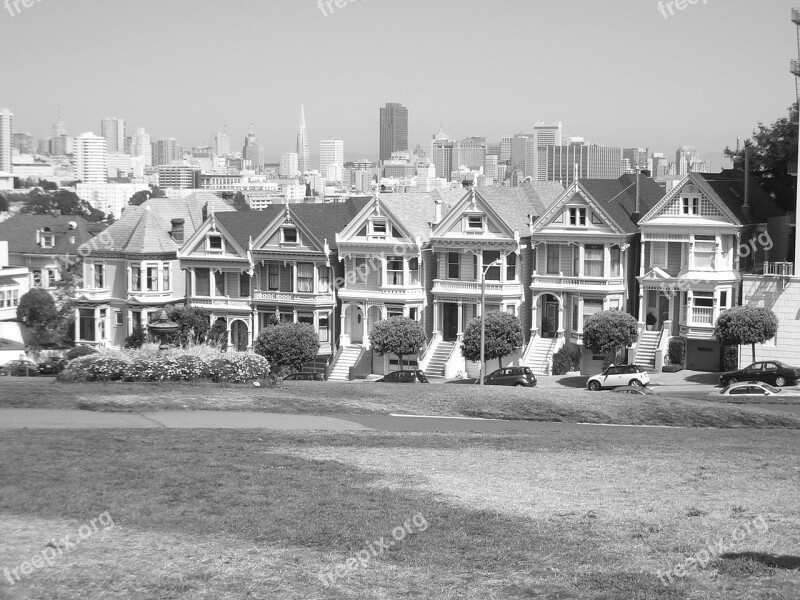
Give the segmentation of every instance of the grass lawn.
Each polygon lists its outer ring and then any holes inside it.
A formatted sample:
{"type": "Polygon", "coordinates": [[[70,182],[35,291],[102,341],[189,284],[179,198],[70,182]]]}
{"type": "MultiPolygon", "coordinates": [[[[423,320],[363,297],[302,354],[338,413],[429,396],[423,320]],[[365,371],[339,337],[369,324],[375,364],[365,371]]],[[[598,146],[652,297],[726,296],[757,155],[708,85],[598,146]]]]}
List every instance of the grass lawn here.
{"type": "Polygon", "coordinates": [[[5,378],[0,383],[0,408],[63,408],[123,412],[169,410],[231,410],[324,415],[385,414],[396,413],[422,415],[463,416],[536,421],[735,428],[800,428],[800,417],[685,398],[639,397],[576,389],[481,387],[472,385],[410,385],[367,383],[312,382],[287,382],[277,388],[201,383],[59,383],[51,378],[5,378]]]}
{"type": "Polygon", "coordinates": [[[799,432],[726,430],[608,430],[508,435],[440,434],[303,434],[262,431],[7,431],[0,437],[0,568],[13,569],[42,551],[51,538],[76,537],[81,527],[106,511],[115,525],[84,538],[77,547],[12,584],[0,578],[0,597],[15,599],[313,599],[342,598],[664,600],[796,600],[800,582],[799,432]],[[665,586],[655,573],[672,569],[722,538],[726,553],[665,586]],[[327,587],[319,577],[367,550],[369,557],[327,587]],[[395,543],[383,552],[371,553],[380,537],[395,543]],[[412,532],[395,541],[391,537],[406,522],[412,532]],[[741,536],[747,526],[757,522],[765,525],[741,536]]]}

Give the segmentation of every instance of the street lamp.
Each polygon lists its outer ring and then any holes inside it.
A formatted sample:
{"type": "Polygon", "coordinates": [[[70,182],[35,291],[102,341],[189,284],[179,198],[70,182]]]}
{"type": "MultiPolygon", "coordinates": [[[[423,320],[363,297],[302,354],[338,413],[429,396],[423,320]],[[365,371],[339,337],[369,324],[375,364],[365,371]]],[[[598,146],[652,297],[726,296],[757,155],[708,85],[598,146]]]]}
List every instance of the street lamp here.
{"type": "Polygon", "coordinates": [[[502,262],[498,259],[486,266],[483,270],[481,278],[481,324],[480,347],[480,385],[484,386],[485,370],[485,359],[484,355],[485,351],[485,301],[486,279],[486,274],[489,269],[493,267],[500,267],[502,262]]]}

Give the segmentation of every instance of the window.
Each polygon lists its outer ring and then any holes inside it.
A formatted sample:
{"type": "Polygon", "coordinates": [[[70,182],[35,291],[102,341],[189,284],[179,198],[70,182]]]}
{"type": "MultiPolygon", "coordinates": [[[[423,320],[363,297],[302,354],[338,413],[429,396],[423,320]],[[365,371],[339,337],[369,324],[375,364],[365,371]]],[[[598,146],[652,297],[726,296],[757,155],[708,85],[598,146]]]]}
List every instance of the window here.
{"type": "Polygon", "coordinates": [[[106,287],[106,266],[102,263],[94,263],[94,286],[96,290],[101,290],[106,287]]]}
{"type": "Polygon", "coordinates": [[[484,219],[482,215],[468,215],[466,222],[466,231],[483,231],[484,227],[484,219]]]}
{"type": "Polygon", "coordinates": [[[583,313],[583,323],[584,328],[589,318],[598,313],[602,311],[603,305],[603,300],[594,300],[588,299],[584,300],[583,313]]]}
{"type": "Polygon", "coordinates": [[[720,308],[727,308],[728,304],[727,299],[728,295],[727,291],[721,291],[720,294],[720,308]]]}
{"type": "Polygon", "coordinates": [[[298,313],[297,323],[304,324],[313,325],[314,319],[313,313],[298,313]]]}
{"type": "Polygon", "coordinates": [[[330,286],[329,269],[324,266],[318,268],[318,293],[330,293],[330,286]]]}
{"type": "Polygon", "coordinates": [[[99,319],[98,324],[99,334],[99,338],[101,341],[107,339],[107,309],[101,308],[99,311],[99,319]]]}
{"type": "Polygon", "coordinates": [[[207,242],[208,244],[207,249],[211,251],[223,251],[223,243],[221,235],[209,235],[207,238],[207,242]]]}
{"type": "Polygon", "coordinates": [[[171,284],[171,274],[170,267],[169,263],[164,263],[162,270],[162,291],[169,291],[171,284]]]}
{"type": "Polygon", "coordinates": [[[356,282],[361,284],[365,284],[367,279],[367,266],[365,258],[355,258],[355,268],[356,282]]]}
{"type": "Polygon", "coordinates": [[[573,207],[568,209],[569,213],[569,226],[586,226],[586,208],[581,208],[573,207]]]}
{"type": "Polygon", "coordinates": [[[384,220],[371,220],[370,223],[370,234],[374,236],[381,237],[385,237],[387,233],[387,222],[384,220]]]}
{"type": "Polygon", "coordinates": [[[410,274],[409,283],[411,285],[420,285],[419,264],[419,260],[416,256],[409,259],[409,276],[410,274]]]}
{"type": "Polygon", "coordinates": [[[146,270],[147,278],[147,291],[158,291],[158,267],[154,266],[148,266],[146,270]]]}
{"type": "Polygon", "coordinates": [[[115,310],[114,313],[114,325],[115,327],[119,327],[123,326],[123,311],[121,310],[115,310]]]}
{"type": "Polygon", "coordinates": [[[560,273],[560,246],[553,244],[547,246],[547,274],[554,274],[556,275],[560,273]]]}
{"type": "Polygon", "coordinates": [[[404,285],[403,268],[403,257],[399,256],[389,256],[386,261],[387,283],[389,285],[404,285]]]}
{"type": "Polygon", "coordinates": [[[297,291],[303,293],[312,293],[314,284],[314,268],[312,263],[297,263],[297,291]]]}
{"type": "Polygon", "coordinates": [[[450,252],[452,253],[448,253],[447,264],[448,269],[447,272],[447,277],[450,279],[460,279],[460,255],[457,253],[450,252]]]}
{"type": "Polygon", "coordinates": [[[282,239],[282,243],[290,244],[294,244],[298,243],[298,239],[297,230],[294,228],[281,228],[282,239]]]}
{"type": "Polygon", "coordinates": [[[278,290],[280,284],[279,269],[279,265],[271,261],[268,265],[268,290],[278,290]]]}
{"type": "Polygon", "coordinates": [[[33,286],[38,288],[42,286],[42,269],[35,269],[32,271],[33,281],[33,286]]]}
{"type": "Polygon", "coordinates": [[[95,314],[94,309],[79,309],[79,330],[80,340],[87,341],[96,341],[95,332],[95,314]]]}
{"type": "Polygon", "coordinates": [[[610,276],[613,277],[620,277],[621,273],[621,250],[619,246],[612,246],[610,249],[610,267],[611,271],[610,276]]]}
{"type": "Polygon", "coordinates": [[[693,297],[693,305],[696,307],[713,307],[713,292],[694,292],[693,297]]]}
{"type": "Polygon", "coordinates": [[[58,272],[56,269],[48,268],[46,271],[48,280],[46,285],[49,287],[54,287],[59,278],[58,276],[58,272]]]}
{"type": "Polygon", "coordinates": [[[225,280],[224,273],[215,270],[214,274],[215,296],[225,296],[225,280]]]}
{"type": "Polygon", "coordinates": [[[249,273],[241,273],[240,276],[240,297],[250,297],[250,289],[251,279],[249,273]]]}
{"type": "Polygon", "coordinates": [[[682,198],[682,215],[699,215],[700,211],[700,198],[696,196],[687,196],[682,198]]]}
{"type": "Polygon", "coordinates": [[[399,317],[403,317],[403,308],[396,306],[387,307],[387,318],[399,317]]]}
{"type": "Polygon", "coordinates": [[[506,280],[511,282],[516,281],[517,276],[516,271],[517,259],[517,255],[512,252],[506,256],[506,280]]]}
{"type": "Polygon", "coordinates": [[[320,314],[318,321],[318,338],[320,342],[329,342],[329,318],[328,314],[320,314]]]}
{"type": "Polygon", "coordinates": [[[131,291],[142,291],[141,282],[141,267],[137,265],[131,265],[131,291]]]}
{"type": "Polygon", "coordinates": [[[516,313],[516,307],[513,305],[507,305],[506,308],[506,312],[511,315],[515,315],[516,313]]]}
{"type": "Polygon", "coordinates": [[[195,292],[197,296],[210,296],[210,272],[208,268],[197,268],[195,271],[195,292]]]}
{"type": "Polygon", "coordinates": [[[650,249],[651,253],[650,258],[650,267],[667,267],[667,242],[660,241],[658,242],[651,242],[650,249]]]}
{"type": "Polygon", "coordinates": [[[588,277],[603,277],[604,246],[600,245],[586,245],[584,255],[584,275],[588,277]]]}
{"type": "MultiPolygon", "coordinates": [[[[500,261],[500,251],[483,251],[483,268],[486,269],[491,262],[500,261]]],[[[500,281],[501,277],[501,268],[499,265],[487,269],[485,277],[487,281],[500,281]]]]}
{"type": "Polygon", "coordinates": [[[715,264],[716,242],[715,236],[705,235],[694,235],[694,268],[703,269],[713,269],[715,264]]]}
{"type": "Polygon", "coordinates": [[[49,235],[42,235],[41,244],[43,248],[53,248],[55,244],[55,236],[51,234],[49,235]]]}
{"type": "Polygon", "coordinates": [[[416,307],[410,307],[409,310],[409,318],[414,321],[418,321],[419,313],[419,309],[416,307]]]}

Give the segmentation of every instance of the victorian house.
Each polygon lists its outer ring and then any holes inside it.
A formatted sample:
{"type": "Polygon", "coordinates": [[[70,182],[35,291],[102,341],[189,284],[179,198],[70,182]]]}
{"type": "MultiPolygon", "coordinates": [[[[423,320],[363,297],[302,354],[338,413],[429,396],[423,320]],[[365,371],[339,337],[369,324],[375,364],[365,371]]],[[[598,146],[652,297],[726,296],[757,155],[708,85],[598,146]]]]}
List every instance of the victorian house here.
{"type": "Polygon", "coordinates": [[[549,373],[553,354],[566,344],[571,349],[583,352],[581,371],[589,374],[598,372],[606,356],[596,357],[583,346],[583,326],[591,316],[603,310],[620,310],[634,314],[638,250],[638,218],[653,207],[663,195],[663,189],[650,178],[625,175],[616,180],[596,179],[583,179],[573,182],[529,228],[533,253],[530,283],[531,299],[531,339],[522,362],[537,373],[549,373]]]}
{"type": "MultiPolygon", "coordinates": [[[[653,328],[649,335],[658,339],[655,365],[658,369],[669,337],[680,336],[686,340],[686,368],[712,371],[721,368],[721,347],[712,334],[719,313],[740,303],[742,271],[762,271],[764,263],[776,255],[785,256],[788,229],[785,225],[785,214],[754,180],[746,187],[742,171],[728,171],[718,174],[690,173],[658,202],[639,222],[642,234],[640,256],[638,310],[640,329],[653,328]]],[[[637,350],[636,361],[651,364],[649,360],[642,361],[637,350]]]]}

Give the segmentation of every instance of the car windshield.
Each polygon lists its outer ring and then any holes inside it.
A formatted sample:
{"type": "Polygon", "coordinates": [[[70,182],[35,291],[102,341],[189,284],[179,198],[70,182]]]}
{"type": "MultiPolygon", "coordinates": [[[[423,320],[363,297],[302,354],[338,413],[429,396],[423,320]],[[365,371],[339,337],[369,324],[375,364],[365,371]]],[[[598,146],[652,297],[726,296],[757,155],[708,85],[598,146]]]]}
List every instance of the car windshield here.
{"type": "Polygon", "coordinates": [[[780,392],[780,389],[772,386],[768,384],[761,384],[761,387],[773,393],[777,393],[780,392]]]}

